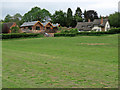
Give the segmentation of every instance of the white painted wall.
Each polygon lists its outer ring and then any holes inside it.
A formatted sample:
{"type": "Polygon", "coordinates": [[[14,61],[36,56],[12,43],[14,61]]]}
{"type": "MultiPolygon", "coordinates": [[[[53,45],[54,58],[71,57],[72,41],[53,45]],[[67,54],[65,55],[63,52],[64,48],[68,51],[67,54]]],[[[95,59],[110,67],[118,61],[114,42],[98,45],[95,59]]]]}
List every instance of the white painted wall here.
{"type": "MultiPolygon", "coordinates": [[[[105,31],[111,30],[110,29],[110,25],[108,21],[107,21],[105,25],[105,31]]],[[[96,29],[96,31],[102,31],[101,27],[100,27],[96,25],[91,29],[94,30],[96,29]]]]}
{"type": "Polygon", "coordinates": [[[101,31],[101,27],[99,27],[96,25],[92,28],[93,32],[94,30],[99,31],[101,31]]]}
{"type": "Polygon", "coordinates": [[[110,30],[110,25],[108,21],[107,20],[105,27],[105,31],[106,31],[110,30]]]}

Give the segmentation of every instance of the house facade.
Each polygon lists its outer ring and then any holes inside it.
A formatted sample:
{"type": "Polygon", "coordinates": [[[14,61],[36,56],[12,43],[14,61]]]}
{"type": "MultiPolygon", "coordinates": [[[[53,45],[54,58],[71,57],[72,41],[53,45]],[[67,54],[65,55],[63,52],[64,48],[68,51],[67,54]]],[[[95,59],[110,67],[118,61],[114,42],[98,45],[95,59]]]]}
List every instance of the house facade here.
{"type": "Polygon", "coordinates": [[[110,25],[108,19],[104,19],[102,18],[100,19],[96,19],[92,22],[91,23],[89,19],[88,21],[90,22],[78,22],[76,27],[80,33],[81,30],[82,31],[106,31],[110,30],[110,25]]]}
{"type": "Polygon", "coordinates": [[[39,21],[34,21],[30,22],[24,22],[20,27],[23,32],[33,33],[36,32],[38,33],[42,31],[48,32],[52,32],[50,33],[54,32],[54,34],[57,29],[58,29],[59,25],[60,24],[53,24],[49,22],[46,22],[42,23],[39,21]]]}
{"type": "Polygon", "coordinates": [[[18,25],[14,22],[11,22],[7,23],[3,23],[2,26],[2,33],[11,33],[11,28],[17,26],[18,28],[18,25]]]}

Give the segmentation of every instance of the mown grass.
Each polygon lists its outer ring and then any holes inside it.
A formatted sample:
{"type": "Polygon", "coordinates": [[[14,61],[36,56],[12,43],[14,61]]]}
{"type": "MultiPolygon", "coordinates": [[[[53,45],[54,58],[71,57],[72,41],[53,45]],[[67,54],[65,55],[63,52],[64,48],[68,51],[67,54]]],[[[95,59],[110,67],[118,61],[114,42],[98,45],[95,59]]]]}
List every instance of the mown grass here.
{"type": "Polygon", "coordinates": [[[3,79],[3,88],[62,88],[60,87],[67,88],[117,88],[118,84],[118,35],[110,35],[106,36],[90,36],[68,37],[59,37],[41,38],[19,39],[7,40],[3,40],[2,43],[2,49],[3,79]]]}

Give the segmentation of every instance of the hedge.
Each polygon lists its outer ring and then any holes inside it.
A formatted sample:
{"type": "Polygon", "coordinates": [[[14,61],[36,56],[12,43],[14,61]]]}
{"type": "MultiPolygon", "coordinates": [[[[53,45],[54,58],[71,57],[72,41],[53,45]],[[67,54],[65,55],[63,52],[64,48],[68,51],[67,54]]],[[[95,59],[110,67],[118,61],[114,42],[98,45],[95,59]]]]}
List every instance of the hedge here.
{"type": "Polygon", "coordinates": [[[29,34],[25,33],[12,33],[10,34],[0,34],[0,38],[1,36],[2,35],[2,39],[9,39],[16,38],[20,38],[33,37],[42,37],[44,35],[32,33],[29,34]]]}
{"type": "Polygon", "coordinates": [[[77,34],[77,36],[81,35],[94,36],[99,36],[109,34],[116,34],[120,33],[120,28],[112,28],[112,29],[106,32],[81,32],[73,33],[69,33],[69,30],[68,33],[66,31],[61,33],[57,33],[53,35],[56,37],[65,36],[76,36],[77,34]]]}
{"type": "Polygon", "coordinates": [[[69,34],[64,33],[66,34],[60,33],[56,33],[55,32],[54,37],[62,37],[60,36],[69,37],[73,37],[77,34],[73,34],[67,33],[69,34]]]}

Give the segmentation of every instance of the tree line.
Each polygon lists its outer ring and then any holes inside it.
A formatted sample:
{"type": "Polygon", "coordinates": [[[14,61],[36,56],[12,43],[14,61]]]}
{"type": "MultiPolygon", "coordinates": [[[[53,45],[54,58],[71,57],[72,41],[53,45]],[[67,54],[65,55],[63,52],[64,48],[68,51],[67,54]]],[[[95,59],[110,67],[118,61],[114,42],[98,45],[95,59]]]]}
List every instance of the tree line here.
{"type": "MultiPolygon", "coordinates": [[[[102,16],[98,17],[98,13],[96,11],[92,10],[90,10],[86,11],[86,9],[83,13],[80,7],[77,7],[76,11],[75,9],[75,14],[73,14],[73,12],[70,7],[69,9],[68,7],[67,12],[63,12],[62,10],[57,11],[56,10],[54,14],[51,14],[48,10],[39,8],[40,7],[33,7],[32,9],[23,15],[23,16],[18,13],[13,16],[12,16],[8,14],[2,22],[16,22],[19,26],[24,22],[36,21],[38,20],[42,22],[49,21],[53,23],[58,23],[62,26],[67,27],[75,27],[78,21],[79,22],[87,22],[89,18],[91,22],[92,21],[95,19],[102,18],[100,17],[102,16]]],[[[116,27],[120,27],[120,14],[119,12],[115,12],[115,13],[109,15],[108,18],[110,22],[111,26],[116,27]]],[[[104,18],[106,18],[105,16],[104,18]]]]}

